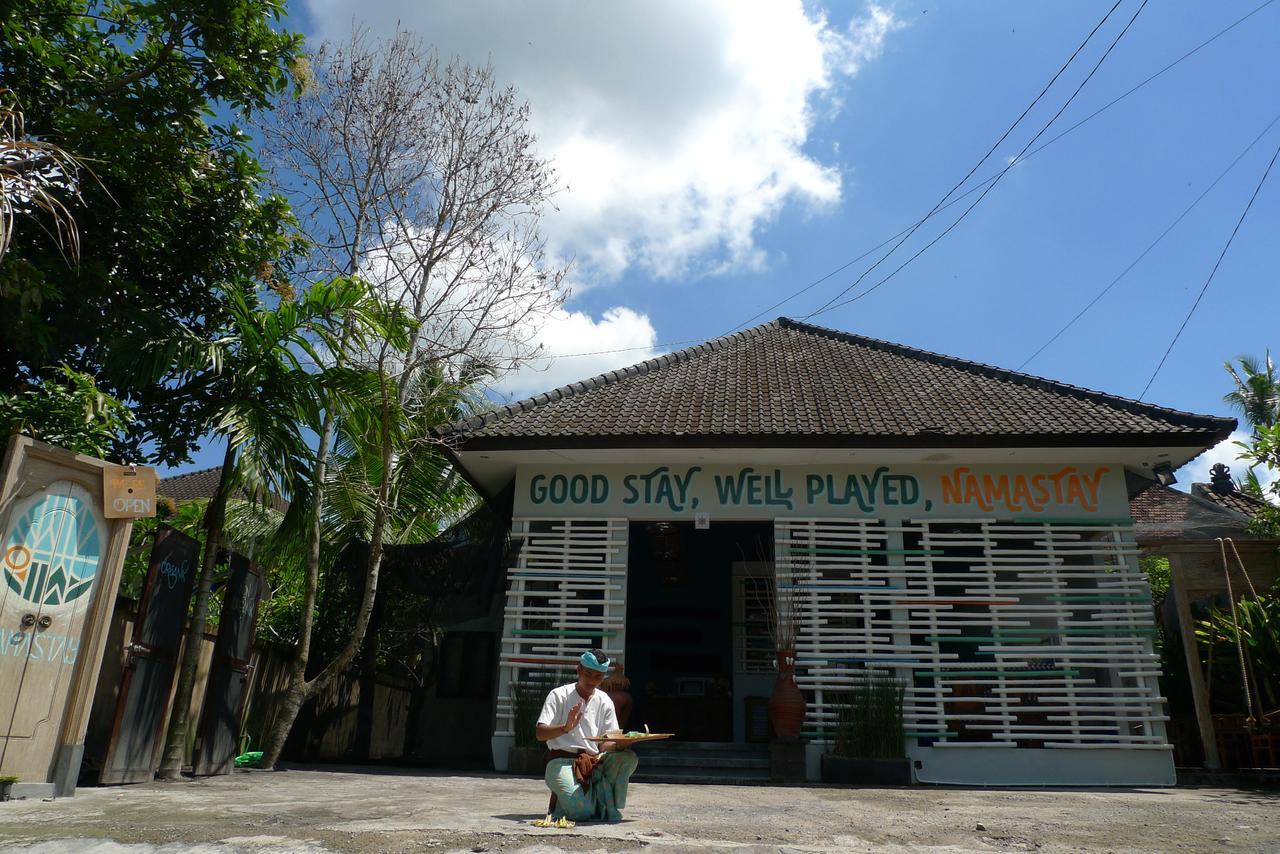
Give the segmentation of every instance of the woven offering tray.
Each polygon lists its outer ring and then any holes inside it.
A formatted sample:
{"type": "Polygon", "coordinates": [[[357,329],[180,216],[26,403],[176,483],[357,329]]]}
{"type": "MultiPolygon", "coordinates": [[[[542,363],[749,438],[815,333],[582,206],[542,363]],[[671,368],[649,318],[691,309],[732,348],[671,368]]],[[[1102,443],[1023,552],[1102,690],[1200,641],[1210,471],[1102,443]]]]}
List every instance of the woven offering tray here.
{"type": "Polygon", "coordinates": [[[587,737],[587,741],[600,742],[615,742],[624,747],[628,747],[634,744],[650,741],[672,738],[674,733],[624,732],[607,733],[603,736],[587,737]]]}

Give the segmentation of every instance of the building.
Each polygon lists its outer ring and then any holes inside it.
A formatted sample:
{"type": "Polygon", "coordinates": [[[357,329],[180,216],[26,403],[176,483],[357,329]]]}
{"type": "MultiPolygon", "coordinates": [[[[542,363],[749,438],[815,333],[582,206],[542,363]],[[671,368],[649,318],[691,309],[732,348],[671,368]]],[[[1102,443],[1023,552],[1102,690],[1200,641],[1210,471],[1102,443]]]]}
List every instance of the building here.
{"type": "MultiPolygon", "coordinates": [[[[1166,710],[1170,717],[1165,726],[1179,767],[1274,768],[1280,756],[1280,732],[1253,725],[1240,701],[1243,687],[1231,666],[1213,669],[1211,648],[1197,637],[1196,620],[1205,618],[1211,610],[1250,599],[1280,582],[1280,541],[1250,534],[1250,521],[1266,504],[1260,499],[1238,491],[1226,465],[1217,464],[1211,468],[1212,484],[1193,483],[1188,494],[1129,473],[1130,507],[1135,542],[1143,554],[1168,561],[1168,592],[1158,610],[1164,637],[1166,710]]],[[[1260,686],[1251,680],[1251,702],[1258,702],[1260,686]]],[[[1247,646],[1240,658],[1251,660],[1255,653],[1247,646]]],[[[1265,679],[1265,672],[1253,665],[1252,673],[1265,679]]]]}
{"type": "MultiPolygon", "coordinates": [[[[221,479],[222,467],[218,466],[169,476],[160,480],[157,488],[158,494],[177,502],[212,499],[217,490],[221,479]]],[[[288,510],[289,502],[280,496],[270,494],[270,507],[282,514],[288,510]]],[[[243,486],[236,490],[234,498],[242,500],[249,500],[250,494],[243,486]]]]}
{"type": "Polygon", "coordinates": [[[513,686],[572,664],[583,647],[601,646],[625,666],[634,699],[633,722],[699,741],[744,741],[768,736],[763,711],[775,680],[768,614],[795,606],[797,682],[808,696],[803,735],[810,778],[836,725],[838,696],[867,669],[891,671],[904,683],[908,752],[919,781],[973,784],[1172,784],[1173,766],[1165,732],[1149,588],[1137,565],[1125,476],[1159,477],[1231,434],[1235,420],[1186,413],[920,350],[781,319],[500,408],[443,430],[458,464],[483,494],[496,495],[515,483],[511,528],[521,547],[508,576],[492,743],[494,766],[504,768],[513,736],[513,686]]]}

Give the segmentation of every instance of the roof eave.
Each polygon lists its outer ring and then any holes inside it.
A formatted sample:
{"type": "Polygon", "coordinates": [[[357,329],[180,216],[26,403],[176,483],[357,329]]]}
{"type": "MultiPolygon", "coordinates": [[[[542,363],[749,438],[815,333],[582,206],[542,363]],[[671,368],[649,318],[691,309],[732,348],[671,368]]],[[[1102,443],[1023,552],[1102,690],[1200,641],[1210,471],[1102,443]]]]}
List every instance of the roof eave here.
{"type": "Polygon", "coordinates": [[[712,448],[775,448],[798,447],[833,448],[982,448],[1085,447],[1177,447],[1205,449],[1229,437],[1235,426],[1233,418],[1216,429],[1106,434],[1084,433],[959,435],[930,432],[908,434],[649,434],[589,436],[575,435],[501,436],[469,436],[455,433],[451,444],[454,452],[526,450],[689,447],[712,448]]]}

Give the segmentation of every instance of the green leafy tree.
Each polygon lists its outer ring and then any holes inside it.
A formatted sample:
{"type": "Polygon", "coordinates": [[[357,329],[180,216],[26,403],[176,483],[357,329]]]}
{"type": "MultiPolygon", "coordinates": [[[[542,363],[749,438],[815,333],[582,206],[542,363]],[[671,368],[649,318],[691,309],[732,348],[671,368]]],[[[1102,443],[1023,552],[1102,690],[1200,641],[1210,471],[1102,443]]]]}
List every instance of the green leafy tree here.
{"type": "Polygon", "coordinates": [[[93,174],[75,184],[78,196],[59,200],[79,228],[79,262],[69,264],[63,247],[45,228],[16,229],[0,266],[0,316],[5,317],[6,335],[0,338],[0,391],[11,393],[57,380],[59,363],[96,378],[103,391],[129,404],[138,420],[117,454],[141,461],[140,444],[152,441],[158,461],[182,461],[206,425],[209,398],[198,383],[177,390],[172,376],[144,377],[130,370],[105,372],[103,366],[112,351],[139,353],[145,342],[170,337],[180,328],[206,339],[224,327],[230,310],[227,293],[253,294],[260,281],[272,282],[293,246],[287,202],[262,193],[261,170],[233,117],[264,106],[270,96],[285,89],[302,37],[278,30],[284,0],[17,0],[0,4],[0,70],[6,87],[20,98],[24,140],[69,152],[93,174]]]}
{"type": "Polygon", "coordinates": [[[1195,631],[1199,645],[1207,647],[1213,676],[1212,695],[1233,711],[1241,711],[1262,719],[1280,714],[1280,588],[1274,588],[1257,596],[1234,603],[1234,609],[1213,609],[1206,618],[1197,621],[1195,631]]]}
{"type": "Polygon", "coordinates": [[[12,393],[0,391],[0,435],[6,443],[13,433],[24,433],[37,439],[77,452],[99,457],[107,456],[112,445],[126,431],[134,418],[128,407],[110,395],[100,390],[92,377],[62,365],[40,385],[26,385],[12,393]]]}
{"type": "Polygon", "coordinates": [[[1255,426],[1252,438],[1248,441],[1239,441],[1235,443],[1241,452],[1239,457],[1249,462],[1258,496],[1268,503],[1252,517],[1247,529],[1252,535],[1280,539],[1280,478],[1274,478],[1269,486],[1264,489],[1253,470],[1257,467],[1265,468],[1274,474],[1280,472],[1280,423],[1269,426],[1255,426]]]}
{"type": "Polygon", "coordinates": [[[1225,367],[1236,387],[1223,398],[1241,413],[1251,428],[1250,440],[1235,442],[1240,451],[1240,456],[1249,466],[1242,483],[1243,491],[1269,503],[1252,516],[1247,531],[1254,536],[1280,538],[1280,477],[1273,477],[1270,487],[1264,487],[1257,473],[1259,466],[1275,475],[1280,473],[1280,376],[1268,351],[1261,360],[1248,355],[1237,358],[1238,366],[1228,361],[1225,367]]]}
{"type": "Polygon", "coordinates": [[[1254,429],[1273,426],[1280,421],[1280,377],[1268,350],[1262,360],[1247,355],[1238,357],[1238,366],[1230,362],[1225,363],[1225,368],[1233,380],[1235,388],[1223,397],[1224,401],[1236,408],[1254,429]]]}
{"type": "Polygon", "coordinates": [[[0,260],[6,254],[20,218],[34,220],[63,252],[68,264],[79,260],[79,237],[76,223],[67,203],[77,195],[82,164],[72,155],[51,143],[27,135],[24,115],[13,92],[0,89],[0,260]]]}
{"type": "Polygon", "coordinates": [[[402,460],[426,460],[430,431],[411,435],[407,428],[422,413],[443,414],[440,403],[481,373],[499,374],[537,353],[538,322],[562,303],[564,271],[547,258],[539,228],[541,213],[558,187],[554,172],[536,153],[526,107],[513,90],[499,86],[491,69],[443,63],[408,33],[375,43],[357,31],[347,43],[323,45],[310,60],[311,79],[299,98],[280,98],[257,125],[276,186],[291,199],[310,247],[299,273],[302,280],[360,274],[388,304],[401,308],[408,320],[406,342],[344,347],[341,357],[371,368],[380,379],[364,424],[340,419],[332,409],[317,431],[319,438],[310,486],[301,624],[287,690],[264,748],[263,766],[273,766],[302,704],[349,666],[362,645],[376,599],[382,551],[400,510],[398,477],[402,460]],[[307,677],[323,553],[325,518],[344,436],[364,446],[350,461],[364,472],[350,496],[368,511],[348,517],[361,520],[369,548],[350,631],[337,652],[312,679],[307,677]]]}
{"type": "MultiPolygon", "coordinates": [[[[296,301],[281,301],[274,307],[265,307],[234,291],[225,295],[233,317],[226,331],[209,342],[191,333],[154,344],[146,350],[139,371],[155,376],[173,364],[189,366],[181,379],[204,384],[212,401],[203,427],[227,442],[220,480],[203,516],[204,546],[192,615],[192,632],[204,627],[219,550],[223,547],[228,502],[242,490],[252,498],[301,494],[313,461],[304,431],[315,426],[328,408],[358,409],[371,393],[369,372],[334,366],[322,367],[339,339],[386,332],[374,323],[381,315],[360,281],[340,278],[331,283],[314,286],[296,301]]],[[[169,779],[181,774],[199,644],[186,644],[179,666],[178,687],[159,773],[169,779]]],[[[291,506],[302,512],[305,504],[295,500],[291,506]]]]}

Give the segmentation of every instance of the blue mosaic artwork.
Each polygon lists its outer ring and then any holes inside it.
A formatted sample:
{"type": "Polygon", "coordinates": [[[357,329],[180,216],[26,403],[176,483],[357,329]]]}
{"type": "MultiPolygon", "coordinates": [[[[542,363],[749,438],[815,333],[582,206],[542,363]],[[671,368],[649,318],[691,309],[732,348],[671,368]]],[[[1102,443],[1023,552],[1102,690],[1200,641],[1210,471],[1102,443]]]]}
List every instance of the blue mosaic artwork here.
{"type": "Polygon", "coordinates": [[[88,494],[82,489],[58,483],[11,521],[9,532],[4,541],[3,564],[4,582],[21,598],[38,606],[56,606],[71,602],[90,590],[99,567],[103,544],[102,531],[93,511],[88,494]]]}

